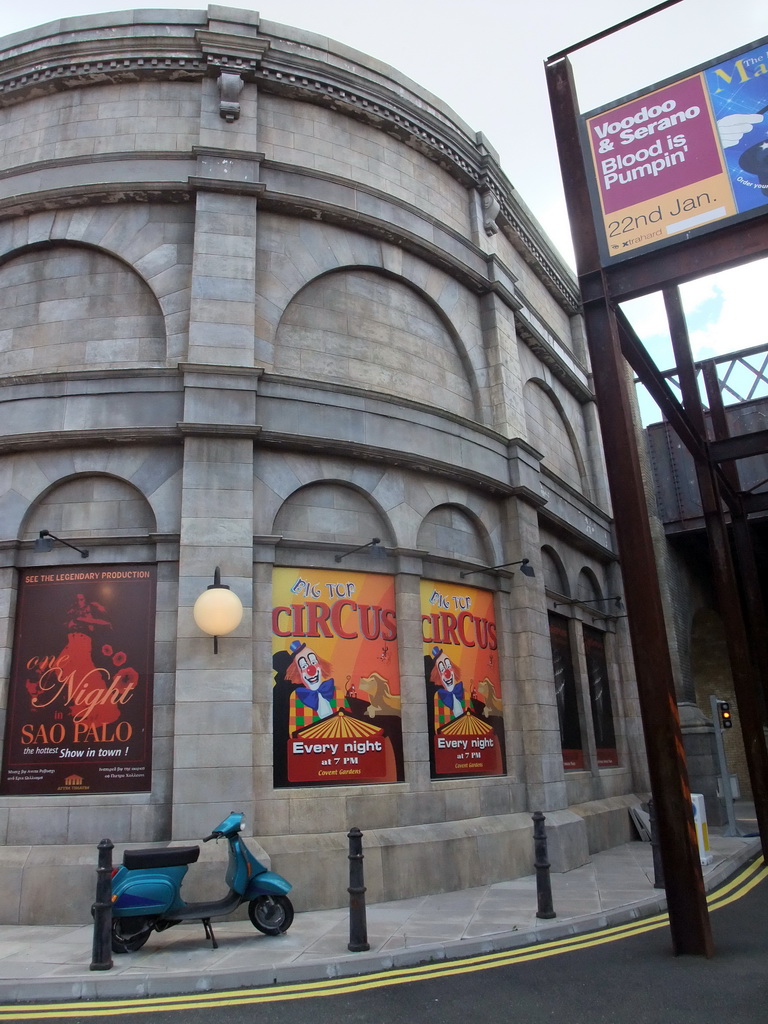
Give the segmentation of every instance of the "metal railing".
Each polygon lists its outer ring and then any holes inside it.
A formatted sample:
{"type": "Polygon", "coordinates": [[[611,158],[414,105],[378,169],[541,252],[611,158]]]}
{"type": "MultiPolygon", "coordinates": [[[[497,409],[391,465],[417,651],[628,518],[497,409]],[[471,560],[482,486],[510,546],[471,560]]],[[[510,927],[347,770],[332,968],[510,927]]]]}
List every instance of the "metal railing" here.
{"type": "MultiPolygon", "coordinates": [[[[695,362],[700,394],[703,406],[708,409],[708,402],[704,381],[704,368],[709,365],[713,366],[719,383],[724,405],[729,406],[761,398],[768,397],[768,343],[695,362]]],[[[662,375],[680,398],[680,388],[676,370],[663,371],[662,375]]]]}

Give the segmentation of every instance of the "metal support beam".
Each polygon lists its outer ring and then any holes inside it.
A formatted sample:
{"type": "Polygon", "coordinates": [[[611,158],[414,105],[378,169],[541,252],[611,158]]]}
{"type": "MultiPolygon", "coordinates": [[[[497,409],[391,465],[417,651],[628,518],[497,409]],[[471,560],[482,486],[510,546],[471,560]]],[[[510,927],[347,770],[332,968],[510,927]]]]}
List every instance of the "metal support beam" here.
{"type": "Polygon", "coordinates": [[[608,293],[614,301],[623,301],[657,291],[673,280],[679,283],[695,280],[704,276],[742,265],[766,254],[766,218],[762,217],[745,223],[732,224],[719,228],[717,232],[687,239],[685,244],[659,250],[627,260],[607,269],[608,293]]]}
{"type": "MultiPolygon", "coordinates": [[[[659,828],[660,850],[663,862],[673,946],[676,952],[712,956],[713,946],[697,844],[670,657],[649,520],[616,315],[610,303],[604,278],[599,293],[585,304],[585,320],[623,574],[628,617],[653,796],[659,828]]],[[[578,109],[569,61],[561,59],[546,65],[552,112],[580,276],[591,275],[594,284],[600,264],[584,165],[578,135],[578,109]]]]}
{"type": "MultiPolygon", "coordinates": [[[[742,500],[739,509],[731,512],[731,534],[738,572],[737,580],[739,584],[753,662],[758,672],[758,680],[761,690],[758,696],[762,704],[762,720],[764,725],[768,723],[768,622],[756,559],[752,533],[745,504],[746,495],[742,494],[738,470],[735,462],[729,461],[720,468],[742,500]]],[[[710,359],[700,364],[705,385],[710,415],[715,441],[726,440],[730,435],[715,359],[710,359]]],[[[768,502],[768,494],[762,497],[768,502]]]]}
{"type": "Polygon", "coordinates": [[[768,449],[768,430],[757,430],[741,436],[719,439],[710,443],[710,453],[713,460],[720,462],[732,461],[759,455],[764,455],[768,449]]]}
{"type": "MultiPolygon", "coordinates": [[[[617,314],[623,355],[651,396],[658,404],[663,415],[688,451],[697,466],[711,464],[706,436],[694,422],[671,390],[665,378],[655,365],[623,312],[618,309],[617,314]]],[[[715,467],[721,496],[731,511],[740,509],[740,500],[737,489],[731,482],[732,478],[715,467]]]]}
{"type": "Polygon", "coordinates": [[[617,533],[628,617],[659,837],[674,946],[677,953],[712,954],[712,944],[691,805],[688,775],[679,723],[673,673],[639,457],[629,412],[630,402],[618,344],[618,333],[607,301],[600,307],[596,302],[585,309],[587,329],[617,533]]]}
{"type": "Polygon", "coordinates": [[[742,501],[745,514],[750,515],[764,512],[768,512],[768,494],[766,492],[753,494],[749,493],[744,493],[742,497],[742,501]]]}
{"type": "MultiPolygon", "coordinates": [[[[716,361],[711,359],[700,364],[707,397],[711,426],[715,441],[727,440],[730,436],[730,431],[725,411],[722,394],[718,377],[716,361]]],[[[726,461],[721,470],[735,492],[740,493],[742,489],[737,466],[731,461],[726,461]]],[[[708,447],[712,457],[712,443],[708,447]]]]}
{"type": "MultiPolygon", "coordinates": [[[[717,479],[711,462],[703,465],[697,462],[696,469],[708,542],[716,600],[724,626],[733,682],[740,714],[740,719],[764,857],[768,857],[768,757],[763,730],[763,713],[757,681],[757,671],[752,659],[739,586],[736,577],[717,479]]],[[[698,389],[696,370],[691,352],[686,321],[678,287],[664,288],[664,297],[674,354],[686,413],[702,437],[706,436],[706,421],[698,389]]]]}

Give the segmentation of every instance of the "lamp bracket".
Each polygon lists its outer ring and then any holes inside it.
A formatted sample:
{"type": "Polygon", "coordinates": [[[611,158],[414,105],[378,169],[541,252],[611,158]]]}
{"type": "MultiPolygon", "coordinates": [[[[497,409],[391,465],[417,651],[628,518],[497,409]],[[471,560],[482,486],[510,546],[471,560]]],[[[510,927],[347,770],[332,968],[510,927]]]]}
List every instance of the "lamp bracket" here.
{"type": "Polygon", "coordinates": [[[524,575],[531,577],[535,576],[535,572],[531,566],[528,557],[523,559],[488,567],[485,567],[469,571],[463,571],[459,574],[462,579],[468,576],[484,572],[489,572],[504,568],[517,565],[521,566],[520,572],[524,575]]]}
{"type": "Polygon", "coordinates": [[[347,556],[356,552],[379,545],[381,542],[380,538],[374,537],[368,542],[357,546],[334,556],[334,562],[339,563],[347,556]]]}
{"type": "Polygon", "coordinates": [[[81,548],[53,534],[45,529],[39,530],[39,535],[35,542],[35,551],[40,552],[47,552],[51,550],[54,542],[60,543],[78,552],[84,560],[89,557],[89,550],[85,548],[81,548]]]}

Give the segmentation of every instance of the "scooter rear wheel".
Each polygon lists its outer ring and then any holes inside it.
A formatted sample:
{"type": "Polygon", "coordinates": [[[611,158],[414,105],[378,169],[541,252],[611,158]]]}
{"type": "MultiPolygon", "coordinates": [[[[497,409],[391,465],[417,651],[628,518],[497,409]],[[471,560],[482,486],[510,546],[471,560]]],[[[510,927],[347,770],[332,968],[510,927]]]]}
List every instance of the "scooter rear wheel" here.
{"type": "Polygon", "coordinates": [[[111,943],[113,953],[120,954],[137,951],[146,943],[152,930],[153,924],[153,917],[132,917],[130,918],[113,918],[112,923],[111,943]]]}
{"type": "Polygon", "coordinates": [[[249,918],[256,929],[267,935],[275,936],[286,932],[292,923],[294,916],[294,910],[291,902],[288,897],[283,895],[273,896],[265,894],[255,898],[249,902],[248,907],[249,918]]]}

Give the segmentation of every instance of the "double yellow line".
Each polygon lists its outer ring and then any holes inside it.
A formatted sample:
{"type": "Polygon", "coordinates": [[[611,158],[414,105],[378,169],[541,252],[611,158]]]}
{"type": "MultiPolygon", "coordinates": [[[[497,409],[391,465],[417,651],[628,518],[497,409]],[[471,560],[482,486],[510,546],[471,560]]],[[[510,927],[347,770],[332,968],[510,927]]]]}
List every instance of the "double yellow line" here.
{"type": "MultiPolygon", "coordinates": [[[[354,993],[424,980],[442,979],[535,960],[604,944],[665,927],[668,923],[668,915],[663,913],[622,925],[572,937],[464,959],[372,973],[361,976],[262,988],[166,997],[150,997],[104,1001],[28,1005],[0,1006],[0,1021],[64,1020],[74,1018],[94,1018],[153,1012],[241,1006],[354,993]]],[[[734,902],[750,891],[768,876],[768,865],[758,860],[725,885],[707,897],[708,909],[715,910],[734,902]]]]}

